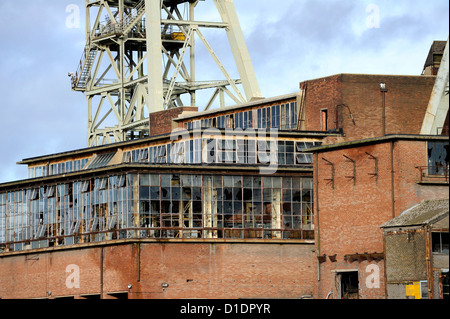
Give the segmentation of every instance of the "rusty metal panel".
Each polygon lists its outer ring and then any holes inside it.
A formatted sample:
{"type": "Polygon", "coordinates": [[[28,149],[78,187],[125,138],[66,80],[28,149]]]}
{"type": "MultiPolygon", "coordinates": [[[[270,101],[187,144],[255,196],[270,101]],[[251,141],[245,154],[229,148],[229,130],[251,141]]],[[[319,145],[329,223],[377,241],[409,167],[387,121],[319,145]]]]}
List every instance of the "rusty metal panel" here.
{"type": "Polygon", "coordinates": [[[386,273],[388,282],[398,282],[427,280],[426,250],[425,233],[423,230],[413,230],[415,231],[400,232],[396,232],[385,234],[386,248],[386,273]]]}

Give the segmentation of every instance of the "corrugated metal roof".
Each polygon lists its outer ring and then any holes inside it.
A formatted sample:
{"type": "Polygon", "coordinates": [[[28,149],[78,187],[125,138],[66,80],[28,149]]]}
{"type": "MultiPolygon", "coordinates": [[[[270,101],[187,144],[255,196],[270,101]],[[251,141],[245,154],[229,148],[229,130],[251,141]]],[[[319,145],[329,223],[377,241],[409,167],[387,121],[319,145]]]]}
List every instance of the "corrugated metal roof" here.
{"type": "Polygon", "coordinates": [[[406,210],[399,216],[382,225],[381,228],[396,227],[402,227],[413,226],[426,225],[434,223],[440,220],[449,214],[449,199],[445,199],[441,200],[426,200],[406,210]]]}

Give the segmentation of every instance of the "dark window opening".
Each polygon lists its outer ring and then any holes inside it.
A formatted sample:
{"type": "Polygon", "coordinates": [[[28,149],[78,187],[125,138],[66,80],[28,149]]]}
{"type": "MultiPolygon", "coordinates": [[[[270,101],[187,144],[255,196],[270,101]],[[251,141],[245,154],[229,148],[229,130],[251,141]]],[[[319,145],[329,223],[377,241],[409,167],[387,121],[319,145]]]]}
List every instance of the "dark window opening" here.
{"type": "Polygon", "coordinates": [[[109,293],[108,295],[113,299],[118,299],[127,300],[128,298],[128,293],[126,292],[122,292],[124,293],[109,293]]]}
{"type": "Polygon", "coordinates": [[[437,253],[441,253],[448,254],[449,252],[449,233],[447,232],[433,232],[432,235],[432,252],[437,253]]]}
{"type": "Polygon", "coordinates": [[[321,130],[324,131],[328,131],[328,110],[324,109],[326,110],[321,110],[321,130]]]}
{"type": "Polygon", "coordinates": [[[89,299],[96,300],[101,299],[101,298],[100,294],[94,294],[92,295],[82,295],[81,297],[85,299],[89,299]]]}
{"type": "Polygon", "coordinates": [[[449,163],[449,142],[428,142],[428,170],[430,175],[448,175],[449,163]]]}
{"type": "Polygon", "coordinates": [[[341,295],[342,299],[359,299],[359,285],[358,272],[344,272],[340,274],[341,278],[341,295]]]}

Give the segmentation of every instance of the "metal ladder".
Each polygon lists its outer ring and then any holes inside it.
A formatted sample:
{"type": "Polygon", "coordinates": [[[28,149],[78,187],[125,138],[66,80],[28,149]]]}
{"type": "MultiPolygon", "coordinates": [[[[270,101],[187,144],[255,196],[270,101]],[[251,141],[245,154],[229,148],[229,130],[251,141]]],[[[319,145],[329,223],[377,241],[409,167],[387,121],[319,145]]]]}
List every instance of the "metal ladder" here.
{"type": "Polygon", "coordinates": [[[77,71],[75,75],[72,79],[72,88],[75,89],[77,88],[80,89],[86,88],[87,83],[90,77],[90,73],[98,50],[89,48],[89,46],[86,46],[77,71]]]}

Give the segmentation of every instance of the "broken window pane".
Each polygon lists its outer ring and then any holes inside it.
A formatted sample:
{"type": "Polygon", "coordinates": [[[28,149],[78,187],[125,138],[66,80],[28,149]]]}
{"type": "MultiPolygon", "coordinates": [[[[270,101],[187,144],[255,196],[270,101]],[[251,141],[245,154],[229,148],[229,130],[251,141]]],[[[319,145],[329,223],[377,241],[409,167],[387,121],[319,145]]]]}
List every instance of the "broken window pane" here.
{"type": "Polygon", "coordinates": [[[313,220],[312,201],[312,179],[299,177],[255,176],[188,175],[148,173],[142,174],[132,174],[97,178],[92,180],[95,186],[90,189],[90,180],[64,183],[14,192],[0,194],[0,241],[16,241],[31,239],[33,247],[43,247],[47,245],[65,245],[123,238],[161,237],[174,238],[190,236],[189,238],[254,238],[301,239],[305,230],[311,232],[313,220]],[[180,228],[197,228],[194,233],[180,228]],[[107,231],[103,234],[92,234],[99,231],[107,231]],[[64,241],[56,236],[65,236],[64,241]],[[7,206],[9,210],[9,216],[6,216],[7,206]]]}
{"type": "Polygon", "coordinates": [[[449,160],[448,156],[449,152],[449,142],[428,142],[428,171],[430,175],[441,175],[448,174],[449,164],[449,160]]]}

